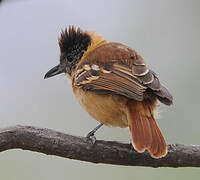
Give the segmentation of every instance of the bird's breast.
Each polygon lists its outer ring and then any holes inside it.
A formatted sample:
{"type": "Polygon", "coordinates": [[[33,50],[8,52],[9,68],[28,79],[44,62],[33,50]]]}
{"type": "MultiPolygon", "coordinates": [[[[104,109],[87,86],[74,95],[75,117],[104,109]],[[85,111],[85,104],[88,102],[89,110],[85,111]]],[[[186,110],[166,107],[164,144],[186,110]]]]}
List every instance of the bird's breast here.
{"type": "Polygon", "coordinates": [[[93,118],[102,123],[109,126],[127,127],[128,123],[126,113],[126,105],[127,99],[124,97],[118,95],[108,94],[99,94],[92,92],[83,90],[76,87],[74,87],[73,90],[74,94],[78,101],[81,105],[93,118]]]}

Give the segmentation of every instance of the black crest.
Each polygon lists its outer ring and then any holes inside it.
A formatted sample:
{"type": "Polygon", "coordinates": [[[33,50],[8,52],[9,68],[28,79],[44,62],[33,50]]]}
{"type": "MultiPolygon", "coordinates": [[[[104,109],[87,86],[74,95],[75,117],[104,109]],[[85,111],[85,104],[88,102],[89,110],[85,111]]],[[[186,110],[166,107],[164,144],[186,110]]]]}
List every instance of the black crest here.
{"type": "Polygon", "coordinates": [[[71,74],[71,72],[76,66],[79,61],[83,55],[83,54],[91,43],[91,38],[87,33],[82,31],[80,28],[76,28],[73,26],[69,26],[69,28],[66,28],[63,32],[62,30],[61,35],[59,39],[60,53],[61,51],[60,62],[61,64],[65,64],[68,73],[71,74]]]}
{"type": "Polygon", "coordinates": [[[87,48],[90,44],[91,43],[91,39],[89,35],[81,30],[80,28],[76,28],[73,26],[69,26],[69,28],[66,28],[64,32],[63,30],[59,39],[59,44],[61,53],[63,53],[67,55],[68,57],[67,56],[68,61],[73,61],[73,59],[77,57],[78,55],[80,59],[80,55],[86,50],[87,50],[87,48]]]}

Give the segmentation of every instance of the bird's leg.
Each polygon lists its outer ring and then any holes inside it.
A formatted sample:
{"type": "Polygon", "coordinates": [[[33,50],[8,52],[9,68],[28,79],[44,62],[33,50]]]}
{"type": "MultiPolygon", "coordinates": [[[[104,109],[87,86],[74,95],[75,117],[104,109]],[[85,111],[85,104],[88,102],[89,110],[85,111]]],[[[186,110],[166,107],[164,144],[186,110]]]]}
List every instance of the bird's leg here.
{"type": "Polygon", "coordinates": [[[101,123],[100,124],[87,134],[86,138],[92,141],[93,145],[95,143],[96,139],[95,135],[94,135],[97,130],[102,126],[104,125],[101,123]]]}
{"type": "Polygon", "coordinates": [[[91,131],[88,133],[86,137],[88,138],[92,136],[94,136],[95,132],[102,126],[104,125],[101,123],[91,131]]]}

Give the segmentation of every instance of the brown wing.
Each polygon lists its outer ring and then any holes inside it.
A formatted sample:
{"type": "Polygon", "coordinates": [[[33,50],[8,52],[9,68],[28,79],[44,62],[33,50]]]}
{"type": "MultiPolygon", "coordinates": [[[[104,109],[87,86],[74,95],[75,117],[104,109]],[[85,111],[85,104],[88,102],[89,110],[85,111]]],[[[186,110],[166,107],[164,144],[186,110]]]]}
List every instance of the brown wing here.
{"type": "Polygon", "coordinates": [[[86,65],[83,67],[83,71],[80,71],[75,77],[75,85],[84,89],[94,91],[101,93],[113,93],[122,95],[127,97],[133,99],[140,101],[143,100],[143,94],[146,89],[146,87],[140,84],[137,79],[127,74],[118,72],[117,70],[113,68],[112,71],[103,69],[104,68],[99,67],[99,65],[95,65],[89,66],[90,65],[86,65]],[[98,68],[100,70],[97,70],[97,66],[98,68]],[[96,67],[96,69],[94,68],[92,67],[96,67]]]}
{"type": "Polygon", "coordinates": [[[74,85],[87,90],[94,91],[97,93],[113,93],[128,97],[128,98],[137,100],[138,101],[143,101],[145,92],[149,92],[156,94],[159,98],[160,101],[166,104],[171,104],[172,98],[168,91],[161,85],[155,73],[148,69],[145,64],[143,58],[134,51],[127,47],[121,44],[117,43],[109,43],[96,49],[87,59],[80,63],[74,76],[74,85]]]}

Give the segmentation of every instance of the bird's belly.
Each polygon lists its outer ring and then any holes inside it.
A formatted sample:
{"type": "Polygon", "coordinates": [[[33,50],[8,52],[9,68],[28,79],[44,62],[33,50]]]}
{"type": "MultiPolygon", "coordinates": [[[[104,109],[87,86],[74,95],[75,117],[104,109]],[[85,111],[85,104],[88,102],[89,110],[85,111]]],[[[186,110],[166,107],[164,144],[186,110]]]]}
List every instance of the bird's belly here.
{"type": "Polygon", "coordinates": [[[105,94],[98,94],[91,92],[85,91],[81,89],[77,88],[74,88],[73,90],[76,97],[81,105],[93,118],[102,123],[109,126],[127,127],[128,123],[126,113],[126,107],[125,107],[127,99],[121,96],[108,94],[104,95],[105,94]]]}

